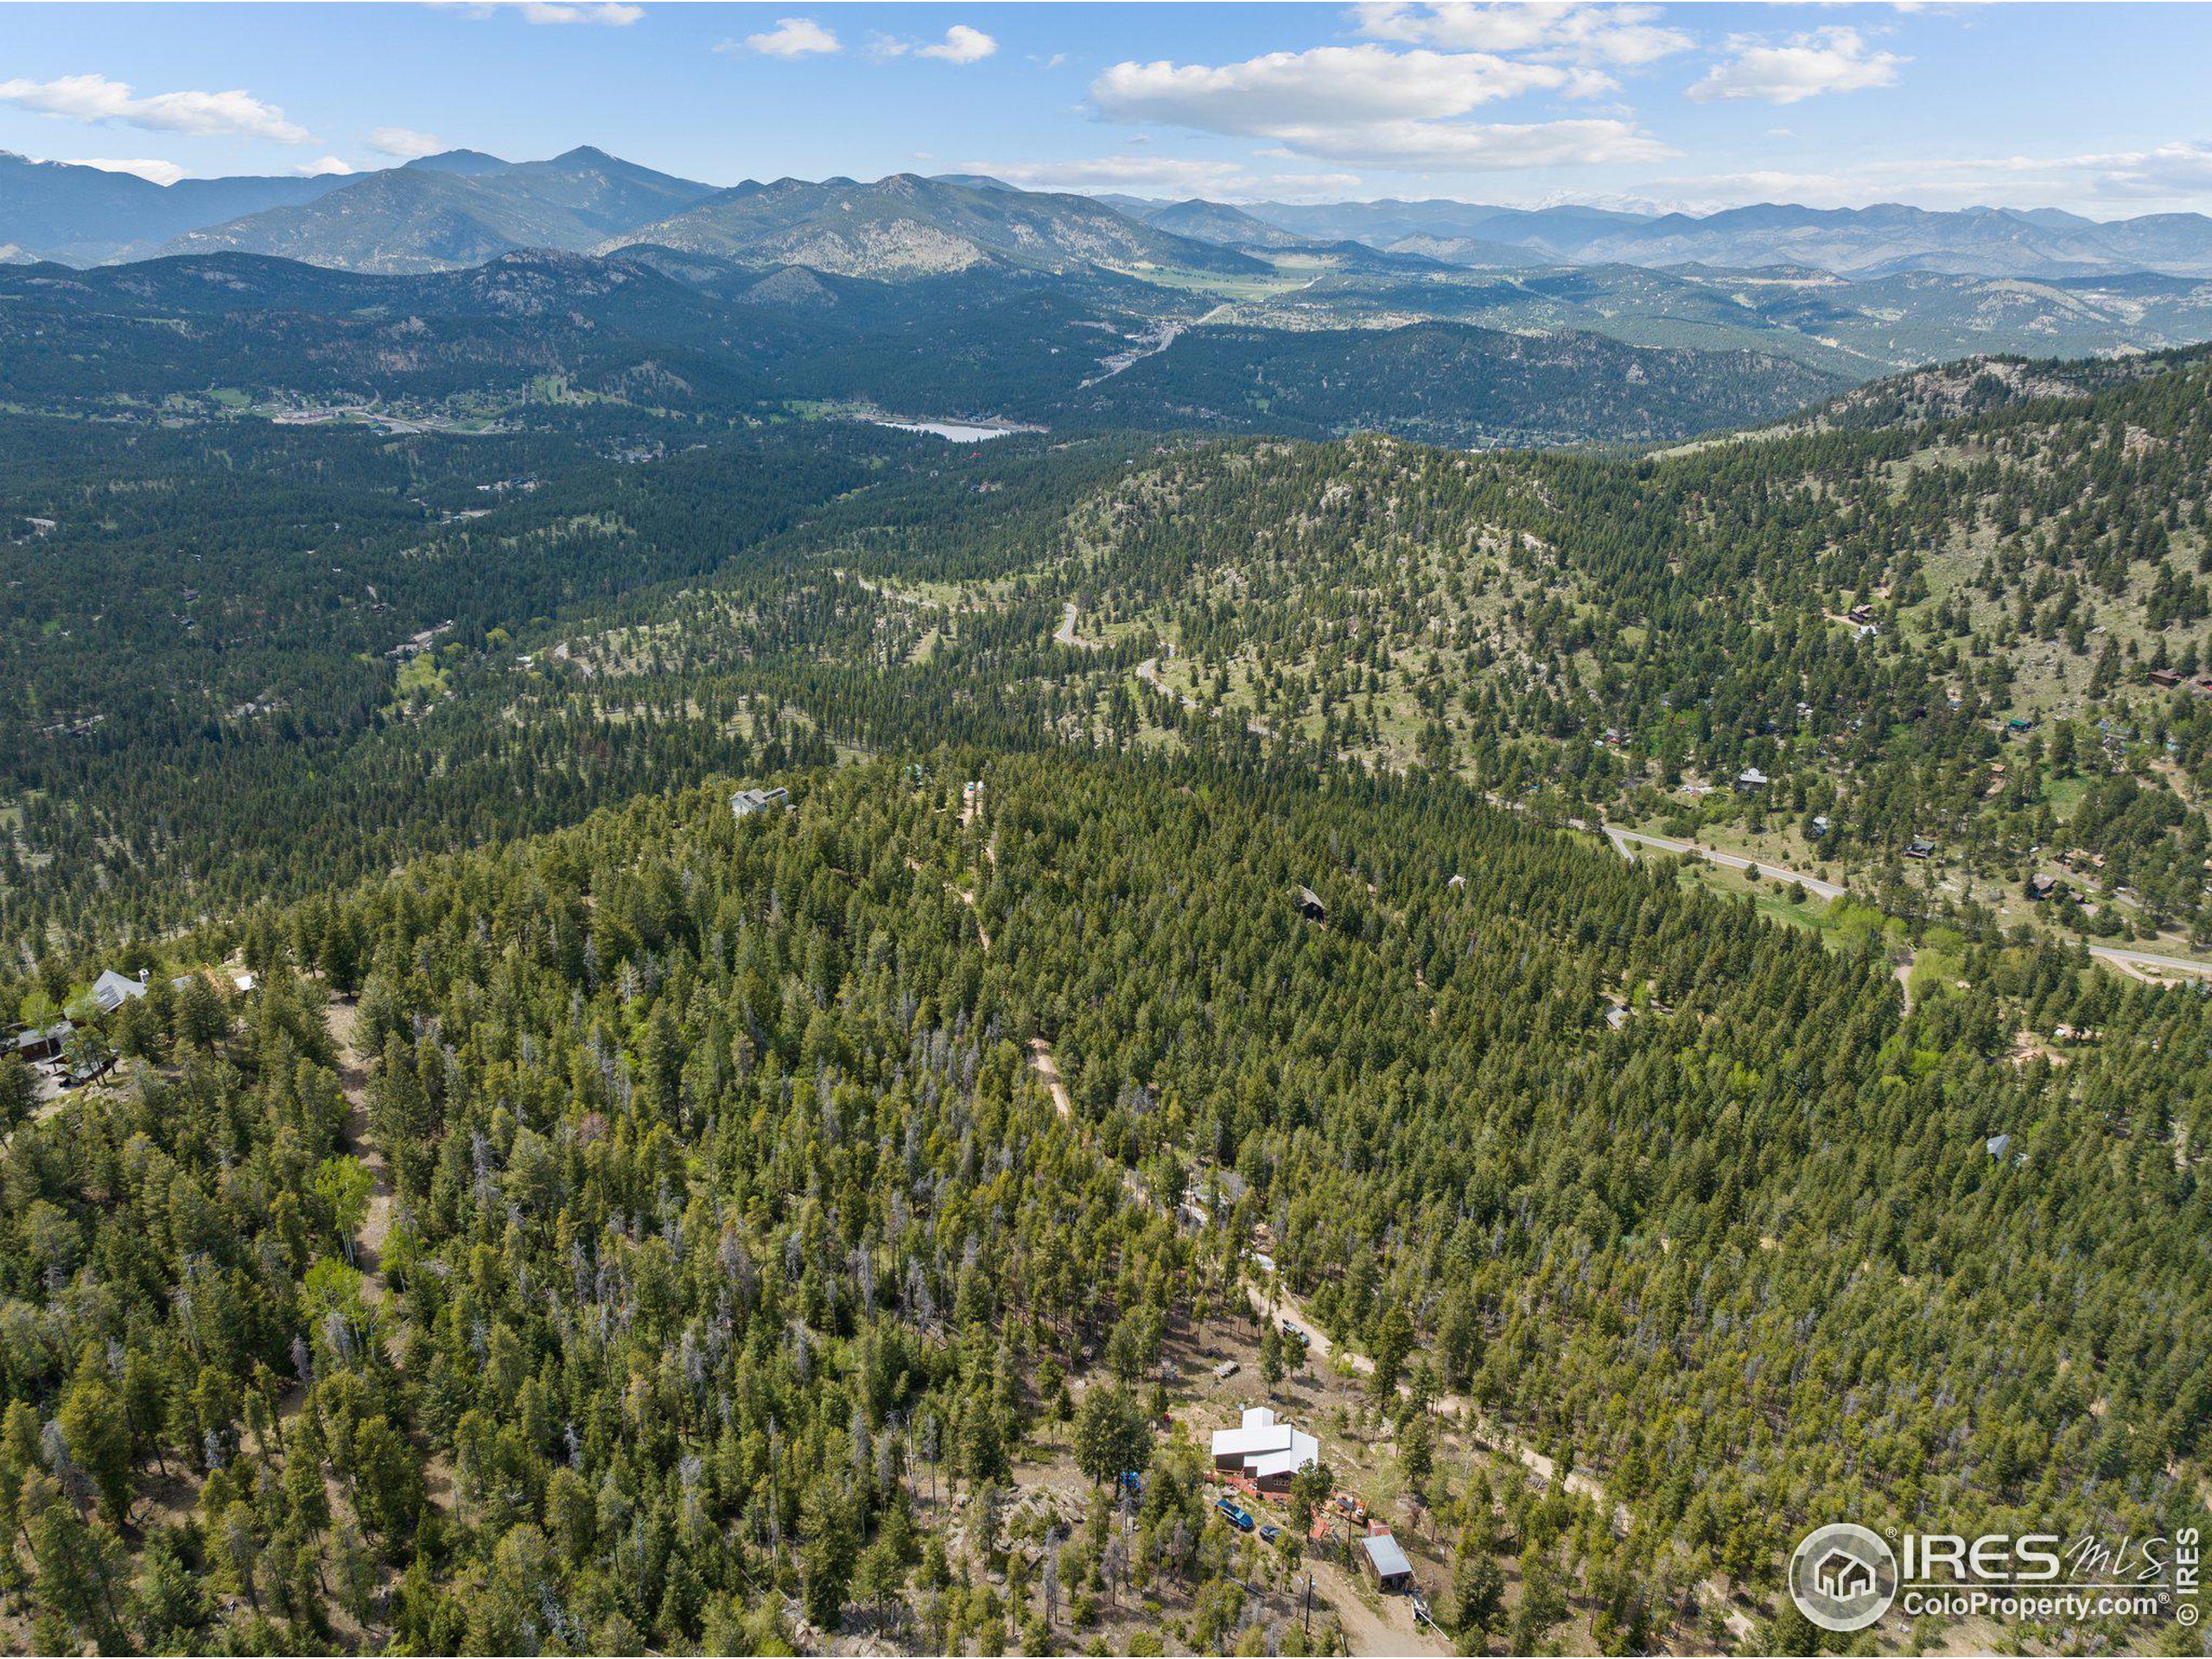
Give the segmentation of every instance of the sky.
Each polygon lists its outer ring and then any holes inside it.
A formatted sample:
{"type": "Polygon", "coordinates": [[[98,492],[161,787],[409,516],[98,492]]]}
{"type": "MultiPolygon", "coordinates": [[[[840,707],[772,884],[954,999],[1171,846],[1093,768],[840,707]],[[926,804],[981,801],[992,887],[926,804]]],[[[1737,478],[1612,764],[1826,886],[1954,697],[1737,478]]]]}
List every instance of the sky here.
{"type": "Polygon", "coordinates": [[[522,3],[0,3],[0,148],[38,158],[119,166],[151,178],[372,169],[452,146],[531,160],[588,143],[645,165],[719,185],[765,178],[980,171],[1027,187],[1235,200],[1436,196],[1529,206],[1564,201],[1696,213],[1754,201],[2056,207],[2102,218],[2212,208],[2212,5],[1208,3],[688,4],[663,0],[527,0],[522,3]]]}

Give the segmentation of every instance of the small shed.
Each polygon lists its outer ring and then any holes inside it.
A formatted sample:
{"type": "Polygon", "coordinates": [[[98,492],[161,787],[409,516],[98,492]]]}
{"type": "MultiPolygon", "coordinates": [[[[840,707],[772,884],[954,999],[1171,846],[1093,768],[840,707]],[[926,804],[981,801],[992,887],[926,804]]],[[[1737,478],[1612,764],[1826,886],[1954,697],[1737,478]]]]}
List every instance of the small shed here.
{"type": "Polygon", "coordinates": [[[1300,884],[1295,890],[1297,906],[1300,915],[1306,919],[1316,922],[1325,922],[1327,914],[1325,906],[1320,897],[1308,887],[1300,884]]]}
{"type": "Polygon", "coordinates": [[[1935,842],[1924,837],[1915,837],[1904,849],[1904,857],[1917,860],[1928,860],[1935,850],[1935,842]]]}
{"type": "Polygon", "coordinates": [[[1380,1588],[1386,1592],[1405,1592],[1414,1588],[1414,1571],[1410,1561],[1392,1535],[1386,1531],[1361,1539],[1363,1556],[1380,1588]]]}
{"type": "Polygon", "coordinates": [[[1756,767],[1747,766],[1739,772],[1736,779],[1736,788],[1745,792],[1756,792],[1764,788],[1770,780],[1766,773],[1756,767]]]}

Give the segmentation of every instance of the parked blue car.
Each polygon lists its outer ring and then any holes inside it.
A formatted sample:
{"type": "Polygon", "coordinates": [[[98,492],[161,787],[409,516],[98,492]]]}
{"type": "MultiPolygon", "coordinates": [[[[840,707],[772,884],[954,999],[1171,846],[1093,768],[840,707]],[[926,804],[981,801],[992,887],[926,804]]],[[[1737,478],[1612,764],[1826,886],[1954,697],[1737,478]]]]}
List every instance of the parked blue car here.
{"type": "Polygon", "coordinates": [[[1217,1500],[1216,1508],[1230,1524],[1241,1531],[1249,1533],[1254,1529],[1255,1523],[1252,1516],[1230,1497],[1224,1497],[1217,1500]]]}

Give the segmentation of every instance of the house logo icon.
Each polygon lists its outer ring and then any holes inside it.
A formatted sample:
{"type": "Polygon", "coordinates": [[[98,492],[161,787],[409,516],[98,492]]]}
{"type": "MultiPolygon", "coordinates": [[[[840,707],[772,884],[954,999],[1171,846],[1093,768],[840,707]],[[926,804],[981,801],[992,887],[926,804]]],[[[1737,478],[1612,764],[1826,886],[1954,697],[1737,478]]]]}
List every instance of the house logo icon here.
{"type": "Polygon", "coordinates": [[[1834,1632],[1853,1632],[1868,1627],[1887,1611],[1897,1592],[1898,1571],[1893,1551],[1878,1534],[1853,1523],[1835,1523],[1817,1529],[1801,1542],[1789,1563],[1788,1583],[1794,1603],[1813,1624],[1834,1632]]]}
{"type": "Polygon", "coordinates": [[[1875,1582],[1874,1570],[1867,1563],[1838,1548],[1823,1556],[1814,1568],[1815,1583],[1822,1593],[1836,1600],[1853,1599],[1872,1592],[1875,1582]]]}

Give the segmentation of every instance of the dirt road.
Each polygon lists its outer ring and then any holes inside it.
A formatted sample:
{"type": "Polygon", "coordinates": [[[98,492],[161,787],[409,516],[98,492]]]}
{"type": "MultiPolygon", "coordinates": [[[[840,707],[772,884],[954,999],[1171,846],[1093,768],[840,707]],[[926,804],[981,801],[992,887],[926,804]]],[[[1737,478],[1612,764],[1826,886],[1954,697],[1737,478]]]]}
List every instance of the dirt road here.
{"type": "Polygon", "coordinates": [[[349,1108],[345,1133],[346,1142],[372,1176],[372,1186],[365,1216],[355,1242],[355,1264],[363,1275],[362,1300],[372,1306],[384,1302],[387,1291],[382,1270],[382,1250],[390,1230],[393,1207],[393,1180],[387,1160],[370,1138],[365,1095],[368,1077],[366,1062],[353,1045],[359,1008],[355,998],[333,999],[326,1016],[327,1027],[338,1049],[340,1082],[349,1108]]]}
{"type": "Polygon", "coordinates": [[[1325,1600],[1339,1619],[1349,1653],[1357,1656],[1446,1655],[1457,1651],[1432,1629],[1414,1618],[1408,1597],[1382,1596],[1380,1612],[1362,1598],[1359,1588],[1347,1573],[1330,1562],[1309,1557],[1305,1566],[1313,1573],[1317,1599],[1325,1600]]]}

